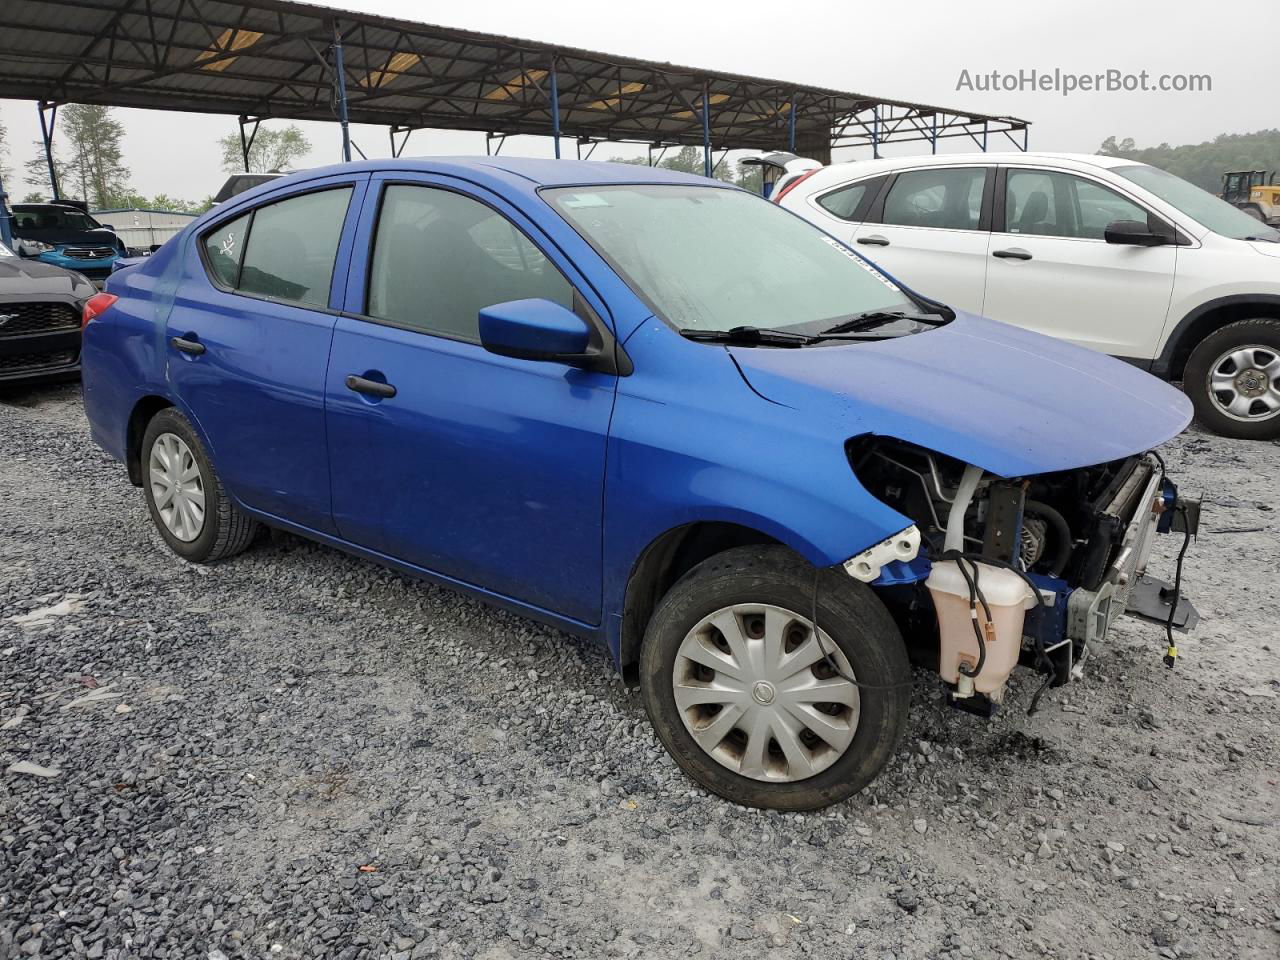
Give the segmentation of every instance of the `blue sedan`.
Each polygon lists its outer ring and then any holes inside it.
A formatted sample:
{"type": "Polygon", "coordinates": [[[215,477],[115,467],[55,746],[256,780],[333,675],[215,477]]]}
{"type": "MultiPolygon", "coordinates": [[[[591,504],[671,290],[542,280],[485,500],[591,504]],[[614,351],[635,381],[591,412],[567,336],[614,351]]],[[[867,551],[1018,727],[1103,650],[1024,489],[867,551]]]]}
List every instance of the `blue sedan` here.
{"type": "Polygon", "coordinates": [[[86,412],[96,441],[125,464],[168,548],[193,563],[224,560],[249,546],[263,525],[286,530],[444,584],[605,644],[622,673],[637,680],[659,739],[694,780],[739,803],[794,810],[834,803],[867,785],[891,757],[906,722],[913,659],[938,671],[954,704],[981,713],[997,709],[1018,662],[1061,684],[1100,641],[1142,577],[1156,528],[1190,529],[1192,518],[1151,449],[1183,430],[1191,415],[1183,394],[1123,362],[956,311],[906,288],[830,236],[758,196],[700,177],[617,164],[483,158],[368,161],[276,179],[213,209],[145,261],[116,272],[86,310],[82,363],[86,412]]]}

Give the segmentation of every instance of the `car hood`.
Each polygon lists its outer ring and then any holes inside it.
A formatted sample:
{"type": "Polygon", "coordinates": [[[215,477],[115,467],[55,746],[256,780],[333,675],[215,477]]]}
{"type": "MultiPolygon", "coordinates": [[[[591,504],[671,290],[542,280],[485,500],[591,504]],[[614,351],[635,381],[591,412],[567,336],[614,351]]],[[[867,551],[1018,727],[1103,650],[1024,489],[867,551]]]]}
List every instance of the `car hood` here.
{"type": "Polygon", "coordinates": [[[0,298],[7,300],[28,296],[72,295],[89,296],[93,289],[81,278],[69,270],[33,259],[0,256],[0,298]]]}
{"type": "Polygon", "coordinates": [[[1280,243],[1265,241],[1253,241],[1249,243],[1257,252],[1269,257],[1276,258],[1280,258],[1280,243]]]}
{"type": "Polygon", "coordinates": [[[748,384],[765,399],[797,409],[800,414],[831,420],[847,437],[872,434],[898,438],[1009,478],[1102,463],[1151,449],[1181,432],[1191,420],[1192,407],[1183,393],[1128,363],[1063,342],[973,315],[959,314],[953,322],[927,332],[877,341],[790,349],[733,347],[729,349],[748,384]]]}

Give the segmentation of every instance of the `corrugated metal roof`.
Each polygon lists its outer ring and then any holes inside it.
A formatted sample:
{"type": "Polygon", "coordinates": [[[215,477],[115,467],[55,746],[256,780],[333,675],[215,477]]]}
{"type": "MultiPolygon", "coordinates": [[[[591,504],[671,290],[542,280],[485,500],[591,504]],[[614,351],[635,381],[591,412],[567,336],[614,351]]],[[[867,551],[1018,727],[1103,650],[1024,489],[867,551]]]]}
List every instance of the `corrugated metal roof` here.
{"type": "Polygon", "coordinates": [[[586,139],[702,144],[703,94],[709,106],[712,144],[718,148],[776,149],[786,145],[793,107],[798,142],[820,144],[939,138],[1025,130],[1025,121],[767,79],[680,66],[281,0],[42,0],[0,6],[0,97],[309,120],[335,120],[329,46],[341,36],[350,121],[355,123],[546,135],[552,132],[551,92],[553,63],[562,135],[586,139]]]}

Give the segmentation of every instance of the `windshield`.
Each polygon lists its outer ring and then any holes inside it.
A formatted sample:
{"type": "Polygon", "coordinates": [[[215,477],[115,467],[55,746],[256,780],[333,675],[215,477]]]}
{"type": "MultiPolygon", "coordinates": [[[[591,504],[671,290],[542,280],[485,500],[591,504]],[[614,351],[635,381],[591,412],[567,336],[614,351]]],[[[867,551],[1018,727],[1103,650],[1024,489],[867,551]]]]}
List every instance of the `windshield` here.
{"type": "Polygon", "coordinates": [[[1115,173],[1137,184],[1214,232],[1232,239],[1258,238],[1280,242],[1280,233],[1228,203],[1189,182],[1167,172],[1148,165],[1133,165],[1113,168],[1115,173]]]}
{"type": "MultiPolygon", "coordinates": [[[[542,194],[584,236],[658,316],[680,330],[725,331],[744,326],[815,334],[850,316],[874,310],[920,311],[904,292],[865,261],[822,232],[781,208],[742,191],[692,185],[645,184],[553,189],[542,194]]],[[[906,322],[883,327],[877,334],[903,333],[920,329],[918,324],[906,322]]]]}
{"type": "Polygon", "coordinates": [[[102,226],[91,217],[77,209],[52,206],[32,208],[18,206],[14,208],[15,219],[18,227],[27,230],[85,230],[98,229],[102,226]]]}

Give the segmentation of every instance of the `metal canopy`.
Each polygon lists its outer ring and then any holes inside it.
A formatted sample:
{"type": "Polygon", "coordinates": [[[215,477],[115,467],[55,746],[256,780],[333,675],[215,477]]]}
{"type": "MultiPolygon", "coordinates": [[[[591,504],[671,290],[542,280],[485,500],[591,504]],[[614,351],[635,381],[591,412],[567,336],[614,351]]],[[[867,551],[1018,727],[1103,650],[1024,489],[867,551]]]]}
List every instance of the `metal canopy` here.
{"type": "Polygon", "coordinates": [[[246,119],[344,120],[390,127],[393,134],[424,128],[556,136],[571,136],[580,142],[629,141],[661,146],[691,144],[711,150],[793,148],[826,162],[831,147],[921,141],[968,137],[985,150],[988,137],[1003,134],[1025,150],[1027,122],[772,80],[685,67],[280,0],[35,0],[0,5],[0,97],[31,99],[50,105],[73,102],[236,115],[246,119]]]}

